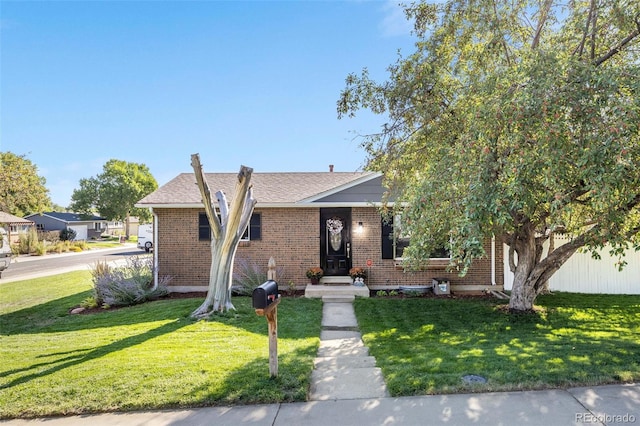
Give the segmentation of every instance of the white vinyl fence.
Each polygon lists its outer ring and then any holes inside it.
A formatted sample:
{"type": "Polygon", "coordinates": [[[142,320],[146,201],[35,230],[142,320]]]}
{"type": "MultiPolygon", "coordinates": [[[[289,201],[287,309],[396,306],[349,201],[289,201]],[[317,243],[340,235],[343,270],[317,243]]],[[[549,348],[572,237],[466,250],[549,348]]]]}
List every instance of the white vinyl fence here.
{"type": "MultiPolygon", "coordinates": [[[[617,257],[609,255],[609,247],[605,248],[599,252],[601,256],[600,260],[593,259],[590,253],[576,252],[551,278],[549,282],[551,291],[558,291],[582,293],[621,294],[640,294],[640,252],[629,249],[623,259],[628,263],[622,271],[618,271],[616,264],[617,257]]],[[[511,290],[513,282],[513,273],[509,270],[508,253],[508,246],[504,245],[504,290],[511,290]]],[[[555,246],[558,247],[566,242],[566,237],[555,236],[555,246]]],[[[548,241],[544,248],[548,250],[548,241]]]]}

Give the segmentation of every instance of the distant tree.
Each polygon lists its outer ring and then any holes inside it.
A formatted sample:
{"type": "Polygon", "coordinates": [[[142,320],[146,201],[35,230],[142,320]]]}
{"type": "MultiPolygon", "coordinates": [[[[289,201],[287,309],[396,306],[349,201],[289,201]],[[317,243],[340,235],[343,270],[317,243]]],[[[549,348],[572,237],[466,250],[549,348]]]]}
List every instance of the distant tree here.
{"type": "Polygon", "coordinates": [[[111,159],[103,167],[103,172],[95,177],[80,180],[80,188],[73,191],[69,208],[75,212],[89,214],[98,213],[108,220],[126,222],[126,236],[129,237],[129,216],[138,216],[143,223],[151,220],[151,215],[148,209],[142,209],[134,207],[135,203],[158,188],[157,183],[146,165],[111,159]]]}
{"type": "Polygon", "coordinates": [[[45,178],[38,175],[37,168],[32,162],[23,155],[19,155],[9,152],[0,152],[0,211],[6,212],[19,217],[23,217],[29,214],[40,213],[49,209],[51,204],[48,190],[45,186],[46,182],[45,178]]]}
{"type": "Polygon", "coordinates": [[[67,207],[65,207],[55,203],[52,203],[51,206],[51,210],[57,212],[66,212],[68,211],[67,207]]]}
{"type": "Polygon", "coordinates": [[[627,0],[577,0],[561,3],[554,0],[457,0],[434,4],[418,3],[406,8],[407,16],[415,20],[416,52],[392,64],[388,81],[379,84],[369,78],[366,68],[360,75],[350,75],[338,102],[338,116],[352,115],[361,107],[389,117],[381,132],[363,139],[369,155],[369,168],[384,172],[389,191],[397,196],[397,209],[403,207],[403,232],[411,236],[410,246],[403,252],[410,266],[424,262],[443,242],[451,248],[452,264],[464,273],[473,259],[485,255],[481,242],[493,236],[509,246],[509,265],[515,276],[509,306],[512,311],[529,311],[548,279],[580,248],[591,250],[594,256],[607,242],[619,256],[630,246],[640,246],[640,2],[627,0]],[[570,235],[570,241],[545,254],[542,245],[556,231],[570,235]]]}

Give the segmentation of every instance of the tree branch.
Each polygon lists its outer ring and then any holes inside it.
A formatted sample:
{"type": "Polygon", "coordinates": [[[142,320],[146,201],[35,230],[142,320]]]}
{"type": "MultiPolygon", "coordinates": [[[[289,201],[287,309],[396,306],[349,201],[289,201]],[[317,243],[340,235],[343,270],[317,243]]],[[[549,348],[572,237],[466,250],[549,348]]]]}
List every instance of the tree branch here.
{"type": "Polygon", "coordinates": [[[214,239],[218,239],[221,234],[221,227],[216,214],[212,201],[210,188],[206,180],[200,160],[199,154],[191,154],[191,164],[194,170],[196,179],[200,191],[206,214],[209,220],[212,234],[214,239]]]}
{"type": "Polygon", "coordinates": [[[580,42],[572,54],[575,55],[577,52],[579,58],[582,56],[584,50],[584,46],[589,33],[589,29],[592,19],[596,6],[596,0],[591,0],[589,12],[587,18],[585,27],[582,38],[580,42]]]}
{"type": "Polygon", "coordinates": [[[592,19],[591,39],[591,43],[590,59],[593,60],[595,59],[596,43],[597,24],[598,16],[598,10],[596,9],[595,8],[592,19]]]}
{"type": "Polygon", "coordinates": [[[536,32],[532,42],[531,49],[534,50],[538,47],[542,31],[548,17],[549,12],[553,2],[553,0],[546,0],[541,12],[541,16],[538,22],[536,32]]]}
{"type": "Polygon", "coordinates": [[[506,57],[507,65],[511,67],[511,61],[507,44],[505,41],[504,36],[501,31],[500,25],[500,21],[498,13],[497,6],[495,0],[491,3],[493,3],[493,8],[496,20],[496,25],[501,37],[501,44],[504,50],[506,57]]]}
{"type": "Polygon", "coordinates": [[[626,37],[617,45],[611,49],[605,54],[599,58],[595,60],[594,64],[597,66],[601,65],[603,63],[618,53],[628,44],[640,35],[640,14],[635,17],[636,29],[633,31],[626,37]]]}

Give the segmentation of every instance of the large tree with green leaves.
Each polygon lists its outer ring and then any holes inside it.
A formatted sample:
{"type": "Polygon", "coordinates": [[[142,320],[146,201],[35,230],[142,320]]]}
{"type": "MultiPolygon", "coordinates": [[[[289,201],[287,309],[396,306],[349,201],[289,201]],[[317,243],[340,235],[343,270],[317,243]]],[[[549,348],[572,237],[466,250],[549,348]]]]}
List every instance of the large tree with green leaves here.
{"type": "Polygon", "coordinates": [[[95,177],[80,180],[80,188],[73,191],[70,209],[76,212],[89,214],[97,212],[108,220],[122,221],[126,223],[126,233],[129,237],[129,216],[137,216],[143,223],[151,220],[151,215],[148,209],[144,209],[133,207],[137,202],[145,196],[157,189],[157,183],[146,165],[137,163],[127,162],[122,160],[110,159],[103,167],[103,172],[95,177]]]}
{"type": "Polygon", "coordinates": [[[50,208],[51,202],[48,189],[45,186],[46,182],[45,178],[39,175],[36,165],[23,155],[19,155],[9,152],[0,152],[0,211],[6,212],[16,216],[22,217],[29,214],[40,213],[50,208]]]}
{"type": "Polygon", "coordinates": [[[473,259],[485,255],[481,242],[493,236],[509,246],[509,263],[515,277],[510,302],[511,311],[529,311],[548,278],[580,248],[590,250],[595,254],[608,242],[618,255],[630,246],[640,247],[640,3],[634,0],[574,0],[562,3],[552,0],[457,0],[434,4],[414,4],[406,9],[408,19],[414,19],[417,38],[416,51],[389,66],[390,78],[380,84],[369,77],[366,68],[360,75],[350,74],[338,102],[338,116],[353,115],[361,107],[389,117],[381,132],[364,137],[363,144],[369,153],[369,168],[384,172],[389,190],[404,207],[404,231],[411,234],[411,245],[405,252],[410,264],[423,261],[441,242],[450,245],[453,263],[464,273],[473,259]],[[570,241],[547,254],[542,245],[556,231],[570,235],[570,241]]]}

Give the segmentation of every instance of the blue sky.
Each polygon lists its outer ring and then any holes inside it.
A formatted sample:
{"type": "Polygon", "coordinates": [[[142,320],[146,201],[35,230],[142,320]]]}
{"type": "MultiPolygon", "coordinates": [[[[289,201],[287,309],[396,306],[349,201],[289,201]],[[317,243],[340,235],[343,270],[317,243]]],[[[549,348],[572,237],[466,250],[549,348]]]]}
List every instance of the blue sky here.
{"type": "Polygon", "coordinates": [[[336,172],[360,170],[366,157],[355,135],[377,132],[384,119],[364,112],[354,119],[337,119],[336,104],[347,74],[367,67],[377,80],[386,79],[388,66],[396,61],[398,49],[406,55],[413,50],[414,39],[397,1],[228,1],[63,1],[29,2],[3,0],[0,4],[1,51],[0,150],[27,156],[38,168],[39,174],[46,178],[52,201],[66,207],[81,178],[96,176],[110,158],[146,164],[160,186],[182,172],[191,172],[190,154],[199,153],[206,172],[236,172],[243,163],[258,172],[277,171],[325,171],[334,163],[336,172]]]}

